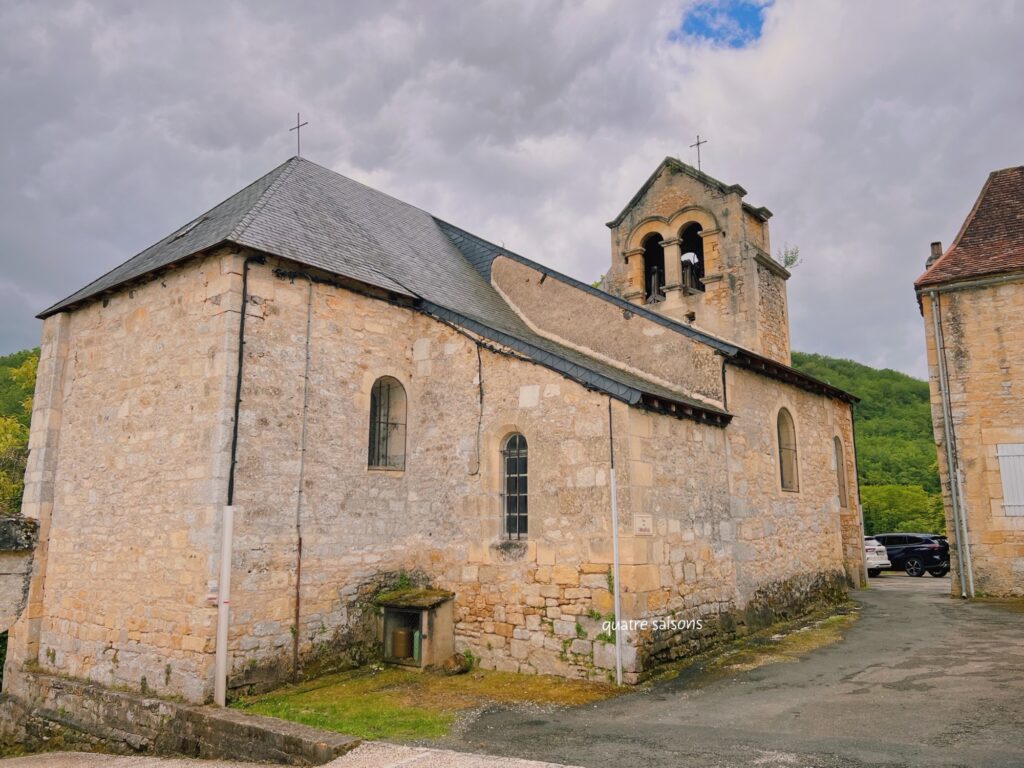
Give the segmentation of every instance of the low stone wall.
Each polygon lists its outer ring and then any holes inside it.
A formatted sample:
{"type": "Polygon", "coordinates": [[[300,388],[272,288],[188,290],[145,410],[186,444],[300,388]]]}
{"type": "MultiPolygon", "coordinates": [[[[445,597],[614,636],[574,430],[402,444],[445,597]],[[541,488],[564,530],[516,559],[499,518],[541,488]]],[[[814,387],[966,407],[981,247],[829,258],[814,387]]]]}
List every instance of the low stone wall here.
{"type": "Polygon", "coordinates": [[[648,673],[654,671],[657,665],[700,653],[722,643],[781,622],[794,619],[818,609],[839,605],[847,600],[846,574],[840,570],[802,575],[770,583],[760,588],[742,609],[734,607],[716,614],[698,613],[693,616],[679,616],[680,620],[701,619],[701,628],[676,630],[652,630],[638,633],[642,669],[648,673]]]}
{"type": "Polygon", "coordinates": [[[18,517],[0,517],[0,633],[6,632],[23,610],[27,596],[33,551],[37,535],[37,525],[34,520],[18,517]]]}
{"type": "Polygon", "coordinates": [[[295,765],[321,765],[359,745],[354,738],[272,718],[246,714],[240,711],[189,705],[109,689],[95,684],[32,672],[21,672],[19,690],[31,692],[24,699],[6,695],[0,698],[0,740],[29,750],[67,748],[128,754],[168,754],[210,759],[229,759],[295,765]]]}

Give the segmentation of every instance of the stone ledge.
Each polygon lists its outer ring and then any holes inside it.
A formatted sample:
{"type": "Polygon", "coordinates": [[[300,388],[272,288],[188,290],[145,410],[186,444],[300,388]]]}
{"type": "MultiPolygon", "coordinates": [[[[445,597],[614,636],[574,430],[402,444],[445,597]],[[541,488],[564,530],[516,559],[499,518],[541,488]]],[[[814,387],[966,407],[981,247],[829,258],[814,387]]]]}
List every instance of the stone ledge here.
{"type": "Polygon", "coordinates": [[[96,684],[33,672],[18,671],[20,691],[29,691],[25,699],[4,694],[0,699],[0,739],[27,747],[57,744],[69,747],[77,746],[124,754],[163,754],[212,759],[229,759],[291,765],[323,765],[359,745],[360,739],[289,722],[228,709],[183,704],[110,689],[96,684]]]}
{"type": "Polygon", "coordinates": [[[19,552],[30,551],[34,549],[36,542],[38,527],[37,522],[33,519],[21,517],[0,517],[0,552],[19,552]]]}

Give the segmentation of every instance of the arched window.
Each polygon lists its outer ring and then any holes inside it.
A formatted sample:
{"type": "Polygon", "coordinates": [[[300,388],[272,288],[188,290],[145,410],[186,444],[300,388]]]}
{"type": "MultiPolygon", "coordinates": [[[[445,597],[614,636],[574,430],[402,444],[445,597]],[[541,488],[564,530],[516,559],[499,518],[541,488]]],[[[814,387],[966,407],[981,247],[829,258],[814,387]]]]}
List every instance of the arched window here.
{"type": "Polygon", "coordinates": [[[846,467],[843,446],[841,439],[837,435],[834,439],[834,448],[836,468],[838,496],[841,508],[846,508],[848,505],[848,498],[846,476],[846,467]]]}
{"type": "Polygon", "coordinates": [[[405,390],[399,381],[389,376],[385,376],[376,380],[371,391],[368,462],[369,468],[404,469],[405,465],[406,416],[407,402],[405,390]]]}
{"type": "Polygon", "coordinates": [[[526,538],[528,530],[528,463],[526,438],[521,433],[513,433],[505,439],[502,448],[503,481],[502,490],[504,525],[505,534],[510,539],[519,539],[526,538]]]}
{"type": "Polygon", "coordinates": [[[665,268],[664,249],[661,243],[663,238],[659,233],[653,233],[645,238],[643,242],[644,256],[644,299],[646,304],[653,304],[664,300],[665,268]]]}
{"type": "Polygon", "coordinates": [[[778,443],[779,451],[781,486],[784,491],[798,491],[798,464],[796,434],[793,420],[787,408],[782,408],[779,412],[777,422],[778,443]]]}
{"type": "Polygon", "coordinates": [[[706,288],[702,280],[705,274],[704,250],[701,225],[695,222],[687,225],[680,231],[680,248],[682,256],[682,283],[684,288],[703,292],[706,288]]]}

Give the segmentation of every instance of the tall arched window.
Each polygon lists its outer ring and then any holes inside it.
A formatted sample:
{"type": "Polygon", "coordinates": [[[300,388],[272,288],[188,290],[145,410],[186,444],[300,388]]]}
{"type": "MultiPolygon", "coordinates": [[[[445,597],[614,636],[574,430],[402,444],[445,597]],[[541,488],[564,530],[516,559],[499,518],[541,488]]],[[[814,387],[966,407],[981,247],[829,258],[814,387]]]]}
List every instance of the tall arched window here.
{"type": "Polygon", "coordinates": [[[645,238],[643,242],[644,274],[644,300],[646,304],[653,304],[664,300],[665,270],[664,248],[661,244],[663,237],[657,233],[653,233],[645,238]]]}
{"type": "Polygon", "coordinates": [[[405,390],[399,381],[389,376],[385,376],[376,380],[371,391],[368,460],[368,467],[382,469],[405,469],[406,419],[407,402],[405,390]]]}
{"type": "Polygon", "coordinates": [[[842,508],[848,507],[848,499],[846,475],[846,467],[843,446],[841,439],[837,435],[834,439],[834,448],[836,467],[838,498],[842,508]]]}
{"type": "Polygon", "coordinates": [[[506,438],[502,447],[503,480],[502,491],[504,526],[506,536],[510,539],[525,539],[528,532],[528,463],[526,438],[521,433],[513,433],[506,438]]]}
{"type": "Polygon", "coordinates": [[[797,448],[795,426],[792,418],[786,407],[779,410],[777,426],[780,468],[780,476],[782,489],[788,491],[797,491],[799,482],[797,448]]]}
{"type": "Polygon", "coordinates": [[[694,222],[685,226],[680,233],[680,248],[682,256],[682,281],[684,288],[703,292],[706,288],[702,280],[705,274],[704,250],[701,225],[694,222]]]}

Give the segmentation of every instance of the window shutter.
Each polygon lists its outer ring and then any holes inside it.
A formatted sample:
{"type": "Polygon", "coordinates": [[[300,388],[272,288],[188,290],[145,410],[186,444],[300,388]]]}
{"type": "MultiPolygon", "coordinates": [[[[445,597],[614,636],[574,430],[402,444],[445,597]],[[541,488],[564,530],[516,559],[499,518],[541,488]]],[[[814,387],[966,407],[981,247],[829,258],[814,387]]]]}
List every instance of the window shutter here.
{"type": "Polygon", "coordinates": [[[1024,516],[1024,443],[1017,444],[1001,444],[997,446],[997,455],[999,463],[1003,494],[1003,508],[1006,515],[1024,516]]]}

